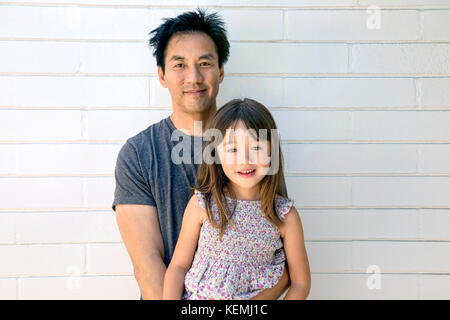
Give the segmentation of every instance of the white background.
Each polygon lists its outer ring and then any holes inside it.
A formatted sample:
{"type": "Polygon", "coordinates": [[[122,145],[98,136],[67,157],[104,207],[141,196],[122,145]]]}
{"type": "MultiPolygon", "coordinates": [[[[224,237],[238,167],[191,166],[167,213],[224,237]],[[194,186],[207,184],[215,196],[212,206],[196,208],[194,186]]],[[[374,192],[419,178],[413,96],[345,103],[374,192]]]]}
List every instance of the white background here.
{"type": "Polygon", "coordinates": [[[226,76],[218,97],[218,106],[235,97],[252,97],[270,107],[280,129],[289,195],[294,199],[303,223],[312,276],[311,299],[450,299],[450,273],[450,0],[268,1],[115,0],[0,1],[0,299],[139,299],[139,290],[133,275],[132,265],[120,237],[111,207],[115,185],[113,172],[117,155],[125,140],[172,113],[170,97],[157,81],[155,61],[148,46],[148,33],[161,23],[161,19],[201,6],[220,13],[227,23],[231,45],[230,61],[225,65],[226,76]],[[381,271],[379,289],[369,289],[367,268],[374,265],[381,271]],[[380,6],[380,29],[373,29],[374,11],[366,12],[370,4],[380,6]]]}

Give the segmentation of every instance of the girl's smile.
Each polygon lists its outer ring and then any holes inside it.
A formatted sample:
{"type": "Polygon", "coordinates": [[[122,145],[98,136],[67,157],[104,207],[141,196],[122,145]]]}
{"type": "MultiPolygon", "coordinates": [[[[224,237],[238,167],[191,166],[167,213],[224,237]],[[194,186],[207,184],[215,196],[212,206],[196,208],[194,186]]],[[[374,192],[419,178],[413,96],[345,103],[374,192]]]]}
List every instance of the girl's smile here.
{"type": "Polygon", "coordinates": [[[241,177],[248,178],[254,176],[256,172],[256,169],[252,169],[248,170],[238,171],[238,173],[241,177]]]}

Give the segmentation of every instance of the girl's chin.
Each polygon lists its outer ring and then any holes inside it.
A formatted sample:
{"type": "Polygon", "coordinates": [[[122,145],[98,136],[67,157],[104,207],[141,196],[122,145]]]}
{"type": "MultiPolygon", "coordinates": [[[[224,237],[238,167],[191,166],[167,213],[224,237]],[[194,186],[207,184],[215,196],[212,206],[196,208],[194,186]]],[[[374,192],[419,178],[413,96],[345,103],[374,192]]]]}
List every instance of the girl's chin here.
{"type": "Polygon", "coordinates": [[[251,177],[241,177],[238,173],[236,177],[235,175],[232,179],[230,179],[233,183],[238,185],[242,187],[249,188],[253,187],[259,183],[262,179],[264,177],[262,177],[258,175],[254,175],[251,177]]]}

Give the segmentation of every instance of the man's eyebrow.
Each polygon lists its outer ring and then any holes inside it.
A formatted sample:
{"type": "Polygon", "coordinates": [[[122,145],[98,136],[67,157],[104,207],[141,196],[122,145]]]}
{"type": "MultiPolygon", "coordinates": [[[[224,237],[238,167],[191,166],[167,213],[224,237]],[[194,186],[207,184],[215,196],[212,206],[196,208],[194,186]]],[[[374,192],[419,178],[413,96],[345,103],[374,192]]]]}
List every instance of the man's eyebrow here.
{"type": "MultiPolygon", "coordinates": [[[[210,53],[207,53],[202,55],[197,59],[202,60],[200,59],[214,60],[215,58],[215,56],[214,55],[210,53]]],[[[185,58],[181,56],[175,55],[174,55],[168,60],[171,61],[185,60],[185,58]]]]}
{"type": "Polygon", "coordinates": [[[199,60],[202,59],[214,60],[215,58],[215,56],[214,55],[210,53],[208,53],[201,55],[199,58],[199,60]]]}
{"type": "Polygon", "coordinates": [[[175,55],[173,55],[169,60],[169,61],[176,60],[184,60],[185,58],[181,56],[175,55]]]}

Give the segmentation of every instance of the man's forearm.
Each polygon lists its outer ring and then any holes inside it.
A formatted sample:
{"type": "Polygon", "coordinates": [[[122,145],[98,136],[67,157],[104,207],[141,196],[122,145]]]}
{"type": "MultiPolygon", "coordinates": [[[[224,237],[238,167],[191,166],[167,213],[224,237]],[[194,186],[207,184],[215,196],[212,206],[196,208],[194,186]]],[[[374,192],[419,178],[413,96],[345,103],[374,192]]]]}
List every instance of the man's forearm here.
{"type": "Polygon", "coordinates": [[[141,266],[135,268],[135,277],[138,283],[143,300],[158,300],[162,299],[164,280],[164,276],[166,271],[166,267],[161,257],[159,256],[152,256],[146,263],[142,263],[141,266]]]}
{"type": "Polygon", "coordinates": [[[290,285],[290,280],[288,270],[286,264],[282,275],[280,279],[276,285],[274,287],[270,288],[264,290],[250,300],[275,300],[279,298],[287,288],[288,289],[290,285]]]}

